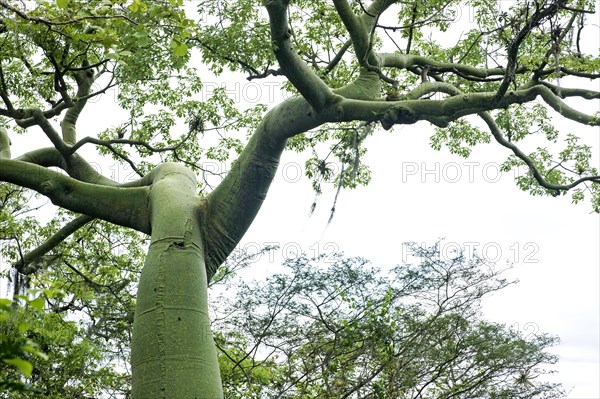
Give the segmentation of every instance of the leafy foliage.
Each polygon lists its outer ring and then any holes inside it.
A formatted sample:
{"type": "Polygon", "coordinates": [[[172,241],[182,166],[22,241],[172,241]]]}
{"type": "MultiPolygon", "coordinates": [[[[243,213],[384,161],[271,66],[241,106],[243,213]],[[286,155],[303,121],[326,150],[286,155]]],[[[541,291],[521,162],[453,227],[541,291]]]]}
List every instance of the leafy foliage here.
{"type": "MultiPolygon", "coordinates": [[[[449,259],[440,258],[439,246],[424,248],[410,245],[412,263],[402,264],[385,273],[359,258],[344,258],[338,254],[311,258],[302,256],[284,261],[282,270],[263,281],[239,280],[236,298],[231,297],[231,288],[218,300],[223,317],[216,317],[222,372],[228,398],[311,398],[315,397],[348,398],[486,397],[495,398],[544,398],[559,397],[563,394],[558,385],[539,381],[519,383],[523,375],[545,375],[544,367],[558,360],[545,350],[558,342],[557,338],[543,334],[525,335],[506,326],[481,319],[480,300],[512,283],[501,277],[502,270],[474,254],[456,253],[449,259]]],[[[248,261],[240,269],[254,266],[248,261]]]]}
{"type": "MultiPolygon", "coordinates": [[[[10,276],[16,296],[14,305],[3,298],[0,325],[2,337],[2,358],[10,360],[1,368],[8,394],[0,397],[21,398],[45,397],[52,398],[75,397],[123,397],[129,390],[129,373],[127,368],[132,321],[135,303],[134,296],[144,251],[144,241],[138,233],[103,222],[94,222],[80,230],[49,253],[36,260],[25,275],[12,269],[10,276]],[[88,252],[95,253],[94,257],[88,258],[88,252]],[[29,291],[36,295],[24,295],[29,291]]],[[[33,221],[26,191],[3,184],[4,201],[0,202],[0,214],[5,215],[0,224],[0,237],[3,241],[2,257],[14,265],[20,261],[19,255],[27,252],[55,233],[72,215],[61,211],[58,219],[43,227],[33,221]]]]}

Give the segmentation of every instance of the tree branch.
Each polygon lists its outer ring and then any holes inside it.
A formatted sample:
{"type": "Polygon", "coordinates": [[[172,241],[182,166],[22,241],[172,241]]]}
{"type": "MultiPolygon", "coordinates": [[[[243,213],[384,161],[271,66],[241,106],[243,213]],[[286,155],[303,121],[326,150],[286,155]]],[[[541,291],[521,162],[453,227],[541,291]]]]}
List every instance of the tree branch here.
{"type": "Polygon", "coordinates": [[[22,258],[13,265],[19,273],[27,275],[35,271],[26,267],[30,265],[30,264],[49,252],[79,229],[95,219],[93,217],[85,215],[80,215],[69,222],[43,243],[31,251],[22,256],[22,258]]]}
{"type": "Polygon", "coordinates": [[[347,40],[340,49],[334,57],[328,64],[324,69],[324,70],[326,74],[332,71],[338,64],[342,59],[344,55],[349,48],[352,44],[352,40],[347,40]]]}
{"type": "MultiPolygon", "coordinates": [[[[73,106],[68,109],[62,121],[61,122],[62,136],[65,143],[73,145],[76,141],[76,122],[87,101],[87,95],[89,95],[91,87],[94,81],[94,73],[93,69],[83,69],[75,72],[75,79],[78,87],[76,97],[77,98],[73,106]]],[[[88,65],[87,60],[83,65],[88,65]]]]}
{"type": "Polygon", "coordinates": [[[273,50],[284,74],[300,93],[317,112],[322,112],[336,97],[328,86],[305,63],[292,48],[290,41],[291,31],[288,21],[287,9],[288,3],[286,0],[270,0],[265,3],[269,15],[273,50]]]}
{"type": "Polygon", "coordinates": [[[600,126],[600,116],[591,116],[581,112],[569,106],[565,103],[547,87],[544,85],[537,85],[535,87],[540,95],[547,104],[560,114],[566,118],[576,121],[585,125],[596,126],[600,126]]]}
{"type": "Polygon", "coordinates": [[[69,210],[105,220],[112,223],[132,228],[145,233],[150,233],[150,226],[148,218],[148,188],[117,188],[85,183],[64,175],[33,164],[21,161],[0,159],[0,180],[32,189],[49,198],[54,204],[69,210]]]}
{"type": "Polygon", "coordinates": [[[550,1],[550,4],[543,8],[539,8],[539,4],[535,1],[536,9],[530,20],[527,20],[527,15],[529,11],[529,4],[525,4],[526,10],[525,23],[524,25],[509,45],[507,51],[507,60],[508,58],[505,74],[496,95],[496,99],[498,100],[504,96],[508,89],[509,84],[514,81],[514,77],[516,70],[518,54],[520,45],[533,29],[540,25],[545,20],[555,15],[568,0],[554,0],[550,1]]]}
{"type": "Polygon", "coordinates": [[[576,71],[574,70],[559,66],[558,68],[552,68],[546,69],[540,72],[539,76],[545,76],[549,75],[553,73],[560,72],[566,75],[579,77],[591,79],[596,79],[600,78],[600,73],[592,73],[576,71]]]}
{"type": "Polygon", "coordinates": [[[526,164],[537,182],[543,187],[549,190],[553,190],[556,192],[567,191],[582,183],[589,181],[593,182],[600,183],[600,176],[589,176],[576,180],[570,184],[566,185],[555,185],[548,182],[540,173],[538,169],[530,158],[524,153],[513,143],[506,140],[494,120],[488,112],[483,112],[478,114],[487,124],[493,136],[499,144],[509,149],[520,159],[526,164]]]}
{"type": "Polygon", "coordinates": [[[565,88],[554,85],[548,82],[543,81],[539,82],[553,92],[552,93],[561,98],[578,97],[589,100],[594,99],[600,99],[600,92],[595,91],[586,89],[565,88]]]}
{"type": "MultiPolygon", "coordinates": [[[[600,125],[600,118],[584,114],[568,106],[553,94],[551,90],[541,84],[532,83],[516,90],[510,91],[499,100],[494,92],[467,93],[440,100],[414,99],[414,94],[408,99],[394,102],[374,101],[364,101],[348,99],[344,99],[337,104],[335,119],[331,114],[327,122],[356,120],[371,121],[380,121],[385,129],[389,129],[395,124],[411,124],[423,119],[441,127],[446,127],[449,122],[464,116],[486,111],[505,108],[512,104],[521,104],[533,101],[539,95],[552,107],[564,117],[589,125],[595,126],[600,125]]],[[[437,92],[441,87],[441,82],[424,82],[414,92],[419,94],[418,99],[425,93],[437,92]]]]}
{"type": "Polygon", "coordinates": [[[59,152],[53,147],[48,147],[29,152],[17,158],[17,160],[34,164],[46,167],[57,167],[67,172],[71,177],[84,182],[106,186],[119,187],[139,187],[151,185],[150,174],[146,174],[145,176],[138,180],[125,183],[119,183],[102,175],[83,158],[77,154],[71,154],[66,161],[59,152]]]}
{"type": "Polygon", "coordinates": [[[88,20],[105,19],[123,19],[137,26],[137,23],[128,17],[124,15],[102,16],[95,16],[93,15],[80,17],[65,21],[54,21],[36,17],[32,17],[17,8],[10,5],[4,0],[0,0],[0,6],[13,12],[23,19],[33,22],[43,24],[49,27],[56,26],[60,26],[72,24],[88,20]]]}
{"type": "MultiPolygon", "coordinates": [[[[540,173],[538,169],[530,158],[513,143],[505,139],[499,128],[489,112],[483,111],[476,114],[485,121],[489,128],[493,136],[499,144],[509,149],[529,167],[533,176],[540,185],[547,189],[557,191],[567,191],[586,181],[600,182],[600,176],[590,176],[579,179],[568,185],[555,185],[548,182],[540,173]]],[[[418,98],[424,95],[434,92],[439,92],[454,96],[460,96],[464,94],[451,84],[440,82],[429,82],[422,85],[423,87],[417,89],[408,95],[409,98],[418,98]]],[[[534,86],[544,91],[549,89],[538,86],[534,86]]],[[[600,125],[600,120],[596,123],[600,125]]]]}
{"type": "Polygon", "coordinates": [[[2,66],[2,60],[0,60],[0,97],[4,103],[7,109],[6,108],[5,112],[13,112],[14,110],[12,103],[9,98],[8,89],[4,75],[4,72],[2,66]]]}
{"type": "Polygon", "coordinates": [[[365,28],[361,19],[358,18],[346,0],[333,0],[333,3],[344,25],[350,36],[359,65],[363,67],[370,65],[376,66],[376,60],[371,51],[371,47],[369,33],[365,28]]]}
{"type": "Polygon", "coordinates": [[[10,147],[11,143],[6,129],[2,127],[0,127],[0,159],[11,159],[11,152],[10,147]]]}
{"type": "Polygon", "coordinates": [[[276,172],[281,154],[284,149],[288,136],[302,132],[319,125],[321,121],[318,115],[302,97],[294,97],[285,101],[266,114],[256,131],[221,183],[204,199],[202,221],[207,273],[209,281],[246,232],[261,206],[276,172]]]}
{"type": "MultiPolygon", "coordinates": [[[[495,76],[503,76],[505,72],[504,68],[479,68],[464,64],[454,63],[444,63],[422,56],[409,54],[393,53],[384,53],[380,55],[380,60],[382,67],[392,67],[400,69],[408,69],[415,66],[424,67],[429,67],[431,71],[440,73],[449,72],[461,75],[466,78],[476,78],[483,79],[495,76]]],[[[520,69],[515,72],[520,73],[525,72],[525,69],[520,69]]]]}
{"type": "MultiPolygon", "coordinates": [[[[4,115],[13,118],[20,127],[27,128],[36,125],[37,123],[33,116],[34,109],[23,109],[15,110],[11,113],[3,113],[3,109],[0,109],[0,115],[4,115]]],[[[65,109],[69,109],[69,105],[62,101],[60,101],[50,109],[43,112],[43,116],[48,119],[60,115],[65,109]]],[[[111,76],[109,83],[103,88],[97,91],[78,98],[78,100],[86,101],[91,98],[103,94],[108,90],[115,87],[114,76],[111,76]]]]}
{"type": "Polygon", "coordinates": [[[43,130],[46,135],[50,140],[54,146],[59,152],[63,157],[67,158],[69,150],[67,146],[59,134],[53,127],[40,109],[32,109],[32,117],[38,126],[43,130]]]}

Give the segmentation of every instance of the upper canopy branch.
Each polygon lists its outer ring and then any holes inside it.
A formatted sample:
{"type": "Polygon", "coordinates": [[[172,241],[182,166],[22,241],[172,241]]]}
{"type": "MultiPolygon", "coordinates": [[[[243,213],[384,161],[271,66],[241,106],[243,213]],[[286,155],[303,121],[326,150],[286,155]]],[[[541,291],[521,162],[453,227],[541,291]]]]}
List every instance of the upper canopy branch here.
{"type": "Polygon", "coordinates": [[[504,76],[495,98],[500,99],[507,91],[510,83],[514,82],[514,77],[517,67],[517,61],[520,45],[529,34],[544,21],[554,16],[566,4],[568,0],[552,0],[543,5],[539,0],[533,0],[535,10],[529,19],[530,3],[526,2],[524,11],[525,19],[523,26],[514,38],[510,43],[507,49],[507,64],[504,76]]]}
{"type": "MultiPolygon", "coordinates": [[[[587,176],[578,179],[569,184],[561,185],[552,184],[542,175],[532,159],[523,152],[516,144],[509,141],[505,138],[500,129],[488,111],[477,112],[478,116],[482,118],[487,125],[496,141],[501,145],[509,149],[520,159],[527,165],[536,181],[543,187],[549,190],[560,191],[567,191],[585,182],[600,182],[600,176],[587,176]]],[[[407,95],[407,98],[416,99],[428,94],[437,92],[447,94],[451,96],[464,96],[464,94],[453,85],[445,82],[426,82],[417,89],[407,95]]],[[[540,93],[545,93],[548,88],[536,86],[540,90],[540,93]]],[[[596,120],[596,125],[600,125],[600,121],[596,120]]]]}
{"type": "MultiPolygon", "coordinates": [[[[87,97],[90,93],[90,90],[95,79],[94,69],[84,69],[82,70],[75,71],[74,76],[77,86],[77,91],[76,98],[72,106],[67,111],[61,123],[62,135],[64,142],[70,144],[75,144],[76,140],[76,122],[84,107],[87,101],[87,97]]],[[[86,59],[83,64],[84,66],[89,64],[86,59]]]]}
{"type": "Polygon", "coordinates": [[[356,15],[346,0],[333,0],[333,3],[340,17],[350,36],[355,52],[358,61],[361,66],[365,67],[368,65],[375,65],[376,61],[374,55],[371,51],[370,32],[364,24],[362,20],[356,15]]]}
{"type": "Polygon", "coordinates": [[[335,97],[331,90],[306,64],[293,49],[290,40],[292,35],[288,20],[288,16],[287,12],[288,2],[284,0],[271,0],[264,2],[269,15],[271,35],[273,50],[284,74],[302,95],[317,112],[321,112],[330,102],[334,101],[335,97]]]}
{"type": "Polygon", "coordinates": [[[487,125],[496,141],[501,145],[509,149],[520,159],[527,165],[532,175],[541,186],[549,190],[554,190],[557,194],[561,191],[568,191],[585,182],[593,182],[600,183],[600,176],[587,176],[578,179],[569,184],[561,185],[552,184],[542,176],[539,170],[531,158],[513,143],[505,139],[502,133],[494,120],[488,112],[483,112],[478,114],[484,121],[487,125]]]}
{"type": "Polygon", "coordinates": [[[370,101],[347,99],[340,101],[336,106],[336,112],[328,115],[328,122],[360,120],[369,121],[380,121],[384,129],[389,129],[396,124],[410,124],[422,120],[426,120],[438,126],[445,127],[452,121],[461,117],[495,109],[503,109],[512,104],[522,104],[533,101],[539,96],[555,110],[565,117],[584,124],[596,126],[600,125],[600,118],[584,114],[570,107],[563,102],[547,87],[542,84],[531,83],[509,93],[498,100],[495,92],[466,93],[439,100],[425,99],[419,99],[425,94],[442,90],[444,83],[440,82],[424,82],[403,100],[394,102],[384,101],[370,101]]]}
{"type": "MultiPolygon", "coordinates": [[[[410,54],[394,53],[384,53],[380,54],[381,67],[392,67],[400,69],[406,69],[417,66],[422,67],[428,67],[430,71],[440,72],[438,73],[449,72],[463,75],[466,77],[470,77],[483,79],[495,76],[504,76],[505,72],[504,68],[481,68],[475,67],[465,64],[446,62],[440,62],[424,56],[410,54]]],[[[523,69],[519,69],[517,73],[526,71],[523,69]]]]}

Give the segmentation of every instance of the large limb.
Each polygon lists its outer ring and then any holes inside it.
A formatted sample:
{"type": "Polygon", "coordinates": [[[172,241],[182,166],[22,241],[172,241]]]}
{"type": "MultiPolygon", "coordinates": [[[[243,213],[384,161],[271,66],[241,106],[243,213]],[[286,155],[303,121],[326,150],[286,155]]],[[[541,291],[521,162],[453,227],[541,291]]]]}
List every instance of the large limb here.
{"type": "MultiPolygon", "coordinates": [[[[132,182],[121,184],[105,177],[99,173],[79,155],[74,154],[66,161],[55,148],[50,147],[32,151],[16,159],[22,161],[45,167],[58,167],[64,170],[72,177],[80,181],[100,185],[116,187],[137,187],[151,185],[153,173],[148,174],[139,180],[132,182]]],[[[41,257],[49,252],[82,227],[94,220],[94,217],[83,214],[76,217],[60,229],[40,245],[24,255],[14,266],[22,274],[29,274],[35,272],[38,268],[29,266],[41,257]]],[[[2,141],[3,133],[0,127],[0,144],[2,141]]]]}
{"type": "MultiPolygon", "coordinates": [[[[103,186],[136,187],[151,185],[153,173],[148,174],[138,181],[127,183],[122,185],[114,181],[103,176],[99,173],[79,155],[74,154],[66,161],[55,148],[49,147],[29,152],[15,160],[25,162],[45,167],[53,166],[58,167],[64,170],[72,177],[80,181],[103,186]]],[[[15,265],[18,271],[23,274],[32,273],[34,269],[27,267],[33,262],[50,251],[82,227],[94,220],[94,217],[84,214],[78,216],[65,225],[52,236],[39,246],[24,255],[15,265]]],[[[9,155],[3,159],[10,159],[10,151],[4,151],[4,142],[9,143],[8,135],[5,129],[0,128],[0,158],[3,158],[2,154],[9,155]]]]}
{"type": "MultiPolygon", "coordinates": [[[[328,108],[325,113],[317,113],[303,97],[295,96],[285,101],[267,113],[225,178],[204,200],[201,215],[208,282],[212,277],[217,269],[240,241],[261,207],[277,169],[280,158],[288,138],[307,131],[335,118],[335,107],[328,108]]],[[[378,77],[373,73],[365,73],[352,83],[337,91],[338,95],[367,99],[379,94],[378,77]]]]}
{"type": "Polygon", "coordinates": [[[288,138],[320,125],[324,121],[302,97],[292,97],[269,112],[265,117],[224,179],[204,200],[201,217],[202,235],[204,242],[205,262],[209,281],[223,262],[239,242],[260,209],[277,169],[280,158],[288,138]]]}
{"type": "Polygon", "coordinates": [[[14,160],[0,159],[0,180],[32,189],[47,197],[55,204],[69,210],[105,220],[112,223],[133,228],[141,232],[150,233],[150,224],[148,218],[148,189],[144,187],[136,188],[126,188],[110,187],[85,183],[64,175],[30,163],[14,160]]]}
{"type": "Polygon", "coordinates": [[[376,26],[380,15],[394,3],[392,1],[382,0],[374,0],[367,8],[363,8],[364,13],[360,16],[355,14],[347,0],[334,0],[333,3],[344,25],[350,36],[355,53],[360,66],[379,73],[380,69],[379,61],[377,56],[373,50],[373,43],[376,26]]]}
{"type": "MultiPolygon", "coordinates": [[[[271,32],[277,58],[284,73],[300,92],[303,97],[298,96],[290,98],[268,112],[225,178],[205,199],[203,208],[202,221],[207,273],[209,281],[219,267],[239,242],[260,208],[276,172],[280,157],[288,138],[307,131],[329,121],[339,121],[341,116],[340,108],[335,105],[345,97],[366,100],[377,98],[381,89],[378,74],[363,69],[359,77],[353,82],[334,92],[313,72],[295,52],[290,45],[285,1],[270,1],[267,6],[271,20],[271,32]]],[[[383,102],[387,111],[391,104],[383,102]]]]}
{"type": "MultiPolygon", "coordinates": [[[[45,167],[57,167],[63,169],[72,177],[80,181],[98,185],[117,187],[136,187],[151,185],[152,173],[148,174],[141,179],[137,181],[121,184],[105,177],[99,173],[82,157],[76,154],[71,155],[66,161],[56,149],[51,147],[31,151],[17,158],[16,160],[25,162],[45,167]]],[[[28,274],[35,272],[36,268],[28,266],[50,251],[74,233],[80,228],[91,222],[94,218],[87,215],[83,214],[78,216],[69,222],[39,246],[27,253],[15,264],[15,268],[22,274],[28,274]]],[[[2,158],[3,150],[2,140],[5,136],[8,143],[8,137],[5,130],[0,127],[0,158],[2,158]]],[[[6,152],[8,156],[3,159],[10,159],[10,152],[6,152]]]]}
{"type": "Polygon", "coordinates": [[[118,186],[119,184],[97,172],[84,158],[76,154],[71,155],[67,160],[60,154],[56,148],[48,147],[31,151],[15,159],[16,160],[34,164],[45,167],[57,167],[65,171],[73,178],[84,182],[108,186],[118,186]]]}
{"type": "Polygon", "coordinates": [[[368,65],[376,65],[376,61],[374,53],[371,50],[371,42],[370,31],[360,18],[355,14],[350,5],[346,0],[333,0],[333,3],[344,25],[350,36],[358,62],[362,67],[366,67],[368,65]]]}
{"type": "MultiPolygon", "coordinates": [[[[506,108],[510,105],[532,102],[539,96],[549,105],[566,118],[592,126],[600,126],[600,118],[582,113],[568,106],[544,84],[533,82],[516,90],[510,91],[499,100],[495,92],[466,93],[439,100],[413,99],[409,96],[405,99],[393,102],[377,101],[369,101],[350,99],[343,99],[335,104],[337,120],[342,121],[360,120],[367,121],[380,121],[384,129],[389,129],[396,124],[410,124],[422,120],[429,121],[437,126],[444,127],[452,121],[464,116],[477,114],[481,112],[506,108]]],[[[428,82],[414,90],[418,93],[424,93],[439,82],[428,82]]],[[[335,121],[331,118],[326,121],[335,121]]]]}

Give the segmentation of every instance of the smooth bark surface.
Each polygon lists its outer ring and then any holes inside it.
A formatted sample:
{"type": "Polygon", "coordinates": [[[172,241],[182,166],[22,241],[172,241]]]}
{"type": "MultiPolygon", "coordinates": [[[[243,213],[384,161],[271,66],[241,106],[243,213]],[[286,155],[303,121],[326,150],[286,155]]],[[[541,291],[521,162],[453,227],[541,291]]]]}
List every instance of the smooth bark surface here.
{"type": "Polygon", "coordinates": [[[222,390],[216,351],[210,328],[210,322],[208,314],[207,279],[200,228],[195,175],[184,167],[174,164],[164,164],[157,168],[155,178],[150,193],[152,233],[150,246],[139,283],[132,341],[132,394],[134,399],[159,398],[186,398],[195,399],[222,398],[222,390]]]}

